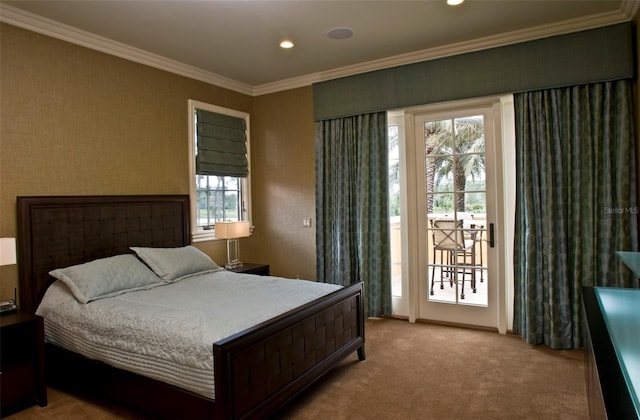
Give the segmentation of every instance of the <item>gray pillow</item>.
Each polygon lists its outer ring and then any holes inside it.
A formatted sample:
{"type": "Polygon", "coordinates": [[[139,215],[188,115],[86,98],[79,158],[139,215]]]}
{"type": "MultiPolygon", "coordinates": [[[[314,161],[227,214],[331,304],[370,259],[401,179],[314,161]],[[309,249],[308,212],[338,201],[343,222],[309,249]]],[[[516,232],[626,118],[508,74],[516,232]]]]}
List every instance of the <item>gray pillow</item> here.
{"type": "Polygon", "coordinates": [[[95,260],[90,262],[59,269],[52,270],[49,274],[55,278],[60,280],[68,287],[79,302],[86,303],[98,299],[114,296],[132,291],[151,288],[163,284],[162,280],[157,276],[142,262],[132,254],[124,254],[95,260]]]}
{"type": "Polygon", "coordinates": [[[162,248],[130,247],[160,278],[167,282],[173,282],[191,276],[221,269],[208,255],[207,255],[193,246],[189,246],[176,248],[162,248]]]}

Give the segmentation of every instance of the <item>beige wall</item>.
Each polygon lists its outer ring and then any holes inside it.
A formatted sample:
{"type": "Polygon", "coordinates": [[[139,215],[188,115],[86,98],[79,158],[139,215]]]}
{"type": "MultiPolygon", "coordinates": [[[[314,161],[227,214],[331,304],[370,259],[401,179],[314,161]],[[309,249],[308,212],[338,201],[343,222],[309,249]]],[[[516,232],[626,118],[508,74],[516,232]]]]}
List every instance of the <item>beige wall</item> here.
{"type": "Polygon", "coordinates": [[[256,212],[254,207],[255,240],[249,247],[242,243],[241,251],[247,250],[263,262],[271,264],[273,274],[291,278],[316,279],[315,236],[315,127],[313,119],[312,94],[311,86],[254,98],[254,116],[252,121],[253,137],[258,136],[258,141],[252,141],[252,156],[257,156],[258,160],[253,166],[253,199],[260,204],[260,211],[256,212]],[[312,218],[312,228],[303,227],[303,218],[312,218]]]}
{"type": "MultiPolygon", "coordinates": [[[[313,127],[311,108],[311,88],[264,96],[259,99],[115,57],[8,25],[2,24],[0,30],[0,237],[16,237],[16,195],[187,194],[189,187],[188,164],[187,99],[193,99],[251,113],[254,224],[257,228],[255,236],[242,240],[241,248],[243,260],[270,263],[275,275],[315,277],[315,248],[313,229],[302,230],[302,216],[314,216],[313,127]]],[[[17,266],[0,267],[0,299],[11,298],[17,283],[17,266]]],[[[223,240],[196,244],[221,264],[226,261],[226,249],[223,240]]]]}

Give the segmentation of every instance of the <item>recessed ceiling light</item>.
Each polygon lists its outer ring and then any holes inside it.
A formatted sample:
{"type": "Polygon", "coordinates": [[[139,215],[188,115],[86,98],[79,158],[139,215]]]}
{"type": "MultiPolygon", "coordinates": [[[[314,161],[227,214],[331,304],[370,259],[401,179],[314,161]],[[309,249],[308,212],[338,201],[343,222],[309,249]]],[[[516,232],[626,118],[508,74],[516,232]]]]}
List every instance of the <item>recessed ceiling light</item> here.
{"type": "Polygon", "coordinates": [[[288,40],[283,40],[282,42],[281,40],[280,46],[281,48],[288,49],[292,48],[294,45],[294,43],[292,41],[288,40]]]}
{"type": "Polygon", "coordinates": [[[353,30],[349,28],[345,27],[338,27],[336,28],[330,29],[327,33],[327,37],[334,39],[345,39],[350,38],[353,34],[353,30]]]}
{"type": "Polygon", "coordinates": [[[460,4],[464,2],[464,0],[447,0],[447,4],[453,6],[459,5],[460,4]]]}

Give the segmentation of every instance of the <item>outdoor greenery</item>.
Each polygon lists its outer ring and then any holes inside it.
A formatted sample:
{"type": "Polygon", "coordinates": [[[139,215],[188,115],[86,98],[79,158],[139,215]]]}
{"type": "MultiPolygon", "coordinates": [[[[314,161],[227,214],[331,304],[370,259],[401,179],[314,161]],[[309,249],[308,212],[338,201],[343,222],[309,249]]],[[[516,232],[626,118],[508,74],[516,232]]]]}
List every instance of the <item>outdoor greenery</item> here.
{"type": "Polygon", "coordinates": [[[198,215],[197,213],[198,226],[205,227],[210,227],[214,225],[216,221],[235,221],[239,220],[240,208],[240,204],[238,199],[240,192],[238,188],[241,184],[239,179],[235,177],[207,176],[198,175],[196,179],[197,183],[197,203],[198,215]]]}
{"type": "MultiPolygon", "coordinates": [[[[484,127],[482,115],[462,118],[432,121],[425,124],[424,132],[425,138],[427,213],[435,213],[436,207],[435,199],[441,197],[453,197],[452,207],[458,212],[469,212],[471,206],[477,207],[478,202],[466,202],[470,194],[460,193],[471,190],[484,191],[484,183],[485,162],[484,153],[484,127]],[[457,193],[444,195],[435,194],[440,191],[454,191],[457,193]]],[[[443,201],[437,205],[441,206],[447,201],[443,201]]]]}
{"type": "Polygon", "coordinates": [[[389,213],[390,217],[399,216],[400,214],[400,191],[399,168],[399,146],[398,127],[394,125],[388,127],[389,159],[389,213]]]}
{"type": "MultiPolygon", "coordinates": [[[[484,138],[484,128],[482,115],[462,118],[432,121],[425,123],[424,130],[427,214],[455,212],[486,213],[484,138]]],[[[389,174],[390,216],[400,216],[399,145],[398,126],[389,126],[388,132],[389,152],[389,174]]]]}

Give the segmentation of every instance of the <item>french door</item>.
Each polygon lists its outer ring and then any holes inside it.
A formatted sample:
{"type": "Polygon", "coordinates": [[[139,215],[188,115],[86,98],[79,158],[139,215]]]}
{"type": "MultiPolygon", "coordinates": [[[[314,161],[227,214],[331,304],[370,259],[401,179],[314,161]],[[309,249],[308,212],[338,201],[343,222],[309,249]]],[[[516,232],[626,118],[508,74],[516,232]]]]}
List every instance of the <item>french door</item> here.
{"type": "Polygon", "coordinates": [[[504,169],[502,144],[504,128],[502,114],[504,104],[499,98],[451,104],[442,104],[391,114],[389,119],[390,139],[397,133],[397,140],[390,141],[390,185],[396,182],[395,193],[391,190],[392,204],[391,238],[392,260],[394,266],[394,313],[408,318],[495,328],[501,331],[506,329],[507,294],[505,279],[504,223],[505,205],[502,180],[504,169]]]}

